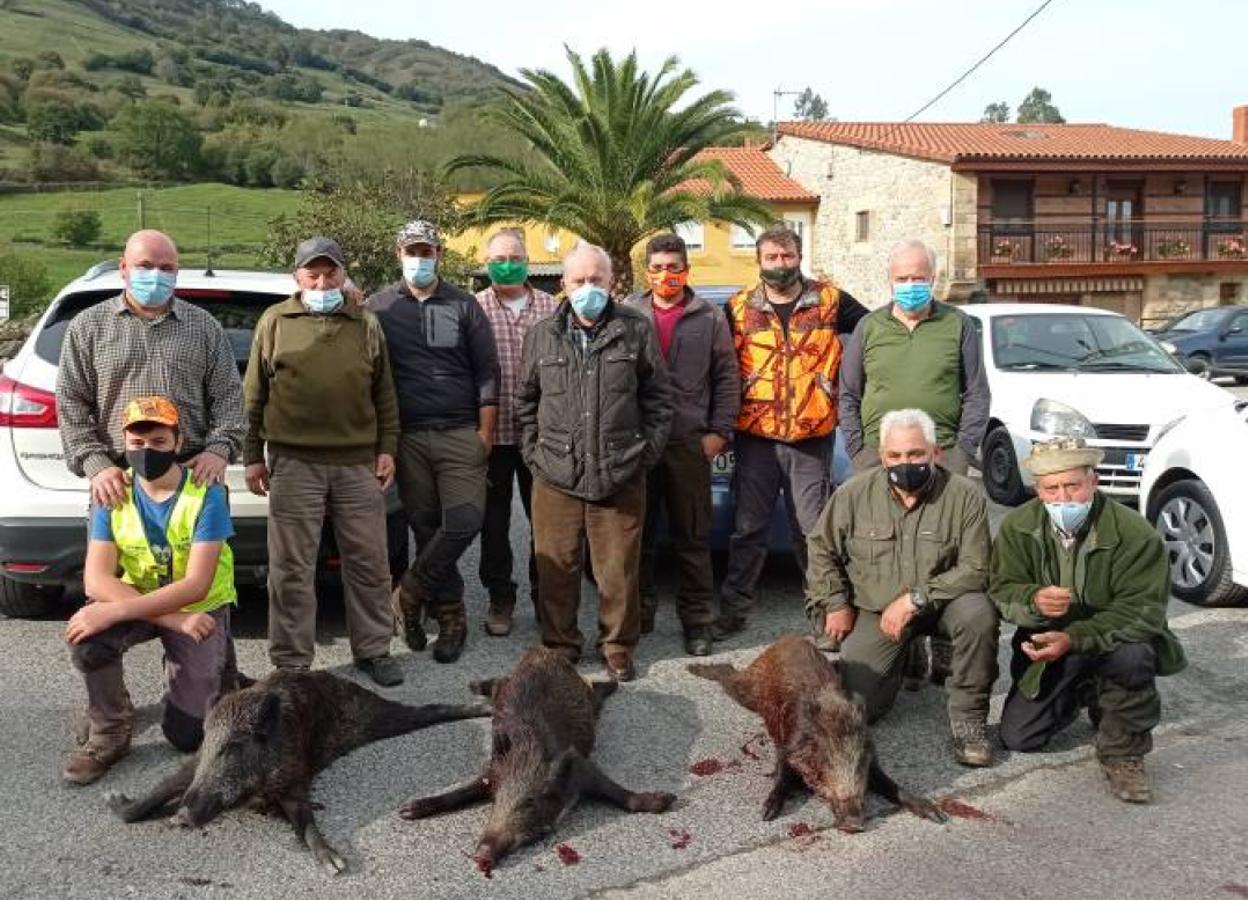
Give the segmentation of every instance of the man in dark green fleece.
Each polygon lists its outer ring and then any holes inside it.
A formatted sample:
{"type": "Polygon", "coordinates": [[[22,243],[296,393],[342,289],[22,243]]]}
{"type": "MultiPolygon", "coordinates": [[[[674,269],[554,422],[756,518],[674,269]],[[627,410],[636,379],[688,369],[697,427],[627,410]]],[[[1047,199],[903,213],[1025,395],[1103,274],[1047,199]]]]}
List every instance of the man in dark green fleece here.
{"type": "Polygon", "coordinates": [[[1095,468],[1103,454],[1077,438],[1058,438],[1035,446],[1024,464],[1035,477],[1037,497],[1012,512],[1003,522],[992,555],[990,593],[1005,619],[1019,625],[1013,640],[1012,685],[1003,710],[1000,735],[1007,749],[1028,752],[1042,749],[1054,734],[1071,724],[1084,704],[1097,730],[1097,755],[1113,794],[1124,801],[1142,803],[1152,798],[1142,759],[1152,749],[1151,732],[1161,717],[1154,676],[1174,674],[1186,666],[1184,651],[1165,623],[1171,574],[1161,538],[1142,516],[1098,492],[1095,468]]]}
{"type": "Polygon", "coordinates": [[[315,569],[325,513],[330,511],[341,558],[349,638],[356,665],[385,687],[403,682],[403,672],[388,650],[394,629],[387,550],[384,490],[393,482],[399,427],[398,409],[383,333],[374,315],[344,295],[346,257],[336,242],[320,237],[307,239],[297,248],[295,278],[299,289],[291,298],[266,310],[256,325],[244,386],[249,424],[243,451],[248,488],[255,494],[270,496],[268,525],[270,658],[276,668],[309,668],[313,660],[316,616],[315,569]]]}
{"type": "Polygon", "coordinates": [[[891,411],[881,421],[880,466],[853,478],[833,494],[808,541],[807,612],[816,628],[841,644],[841,668],[846,689],[864,698],[868,720],[874,721],[890,710],[900,686],[907,645],[927,634],[940,634],[952,641],[952,671],[947,681],[948,713],[956,760],[967,766],[989,766],[993,756],[985,733],[991,689],[997,675],[998,615],[986,593],[990,543],[986,504],[980,491],[968,479],[947,471],[941,463],[934,421],[919,409],[891,411]]]}

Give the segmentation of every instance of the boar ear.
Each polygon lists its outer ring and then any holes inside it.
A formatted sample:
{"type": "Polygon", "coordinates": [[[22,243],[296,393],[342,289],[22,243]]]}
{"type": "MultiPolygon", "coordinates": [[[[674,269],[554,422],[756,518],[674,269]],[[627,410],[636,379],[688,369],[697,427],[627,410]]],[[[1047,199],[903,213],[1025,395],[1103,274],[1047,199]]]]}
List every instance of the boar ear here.
{"type": "Polygon", "coordinates": [[[281,699],[276,693],[268,693],[263,698],[254,732],[255,736],[262,742],[270,741],[275,735],[279,724],[281,709],[281,699]]]}

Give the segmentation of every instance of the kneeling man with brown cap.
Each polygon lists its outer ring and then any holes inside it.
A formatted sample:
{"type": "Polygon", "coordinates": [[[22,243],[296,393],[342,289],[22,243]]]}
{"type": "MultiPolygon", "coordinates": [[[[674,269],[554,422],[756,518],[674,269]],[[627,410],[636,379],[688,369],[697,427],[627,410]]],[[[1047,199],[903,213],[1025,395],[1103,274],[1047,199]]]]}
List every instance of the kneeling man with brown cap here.
{"type": "Polygon", "coordinates": [[[1085,705],[1097,733],[1097,755],[1115,796],[1127,802],[1149,802],[1151,795],[1142,760],[1152,747],[1151,732],[1160,719],[1160,700],[1153,678],[1178,672],[1187,664],[1181,646],[1165,624],[1171,576],[1164,544],[1144,517],[1098,492],[1095,468],[1104,455],[1077,438],[1058,438],[1035,446],[1024,464],[1035,477],[1037,497],[1012,512],[1002,523],[992,554],[990,593],[1005,619],[1018,625],[1013,641],[1012,684],[1002,715],[1000,736],[1007,749],[1028,752],[1042,749],[1054,734],[1071,724],[1085,705]]]}

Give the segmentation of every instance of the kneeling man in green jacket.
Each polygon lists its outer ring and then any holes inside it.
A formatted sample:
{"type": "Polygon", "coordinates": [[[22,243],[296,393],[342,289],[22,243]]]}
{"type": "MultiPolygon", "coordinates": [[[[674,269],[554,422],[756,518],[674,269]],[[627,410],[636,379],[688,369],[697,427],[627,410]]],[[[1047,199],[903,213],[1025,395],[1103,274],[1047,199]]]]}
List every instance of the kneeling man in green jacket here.
{"type": "Polygon", "coordinates": [[[1055,734],[1073,722],[1084,705],[1097,731],[1096,750],[1113,794],[1125,802],[1146,803],[1152,798],[1142,759],[1152,748],[1151,732],[1160,719],[1160,701],[1153,678],[1178,672],[1187,664],[1181,646],[1165,623],[1171,576],[1164,544],[1144,517],[1098,492],[1095,468],[1104,455],[1077,438],[1058,438],[1035,446],[1024,464],[1035,477],[1037,498],[1014,510],[1003,522],[992,552],[990,593],[1005,619],[1016,624],[1011,665],[1012,685],[1003,709],[1000,737],[1007,748],[1025,752],[1041,750],[1055,734]]]}

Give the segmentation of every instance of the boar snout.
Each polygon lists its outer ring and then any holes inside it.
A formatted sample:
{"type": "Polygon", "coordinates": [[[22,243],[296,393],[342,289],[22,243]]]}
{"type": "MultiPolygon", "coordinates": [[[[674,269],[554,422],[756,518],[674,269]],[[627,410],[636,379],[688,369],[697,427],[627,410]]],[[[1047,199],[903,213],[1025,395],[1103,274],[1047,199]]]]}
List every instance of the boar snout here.
{"type": "Polygon", "coordinates": [[[202,826],[213,819],[222,811],[224,804],[214,795],[197,792],[188,792],[174,816],[174,820],[177,825],[184,827],[193,828],[202,826]]]}
{"type": "Polygon", "coordinates": [[[829,802],[835,818],[835,828],[844,833],[858,833],[863,831],[863,797],[833,797],[829,802]]]}

